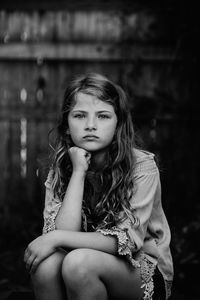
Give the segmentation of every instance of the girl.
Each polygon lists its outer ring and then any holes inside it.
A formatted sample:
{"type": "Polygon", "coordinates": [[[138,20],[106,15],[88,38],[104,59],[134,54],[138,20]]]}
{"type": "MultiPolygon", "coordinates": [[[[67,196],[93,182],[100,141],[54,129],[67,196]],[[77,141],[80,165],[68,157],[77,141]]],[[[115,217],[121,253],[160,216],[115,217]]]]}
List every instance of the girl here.
{"type": "Polygon", "coordinates": [[[155,163],[153,154],[136,149],[134,142],[134,132],[126,96],[120,87],[101,75],[95,74],[91,74],[77,78],[69,84],[65,92],[60,123],[57,128],[57,142],[53,158],[53,162],[46,183],[46,197],[45,201],[43,234],[30,243],[25,251],[24,259],[27,267],[31,274],[34,291],[37,300],[71,300],[126,299],[137,300],[168,299],[170,295],[171,284],[173,276],[173,268],[169,245],[170,241],[170,230],[161,203],[161,189],[158,169],[155,163]]]}

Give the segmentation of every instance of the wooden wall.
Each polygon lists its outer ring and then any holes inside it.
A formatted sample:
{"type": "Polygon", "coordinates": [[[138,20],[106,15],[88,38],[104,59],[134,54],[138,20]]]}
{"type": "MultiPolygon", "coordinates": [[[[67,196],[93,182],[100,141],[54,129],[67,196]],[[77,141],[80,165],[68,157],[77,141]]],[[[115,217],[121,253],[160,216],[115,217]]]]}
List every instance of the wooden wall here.
{"type": "MultiPolygon", "coordinates": [[[[176,31],[172,34],[171,29],[175,14],[174,10],[158,10],[144,9],[127,12],[120,10],[44,10],[14,11],[4,10],[0,12],[0,72],[1,76],[0,85],[0,97],[1,147],[1,173],[2,173],[0,202],[2,206],[10,200],[13,204],[13,193],[17,202],[21,195],[26,196],[28,202],[35,202],[39,184],[36,176],[40,156],[44,155],[48,146],[47,132],[54,125],[64,89],[68,81],[73,75],[90,71],[101,72],[122,85],[129,95],[133,110],[134,121],[139,124],[143,136],[149,147],[158,152],[172,135],[173,122],[180,99],[179,83],[177,76],[181,70],[181,59],[176,51],[176,31]],[[9,187],[12,178],[12,188],[9,187]],[[24,191],[19,191],[22,186],[24,191]],[[155,131],[158,121],[160,122],[155,131]]],[[[187,90],[187,86],[183,87],[187,90]]]]}
{"type": "Polygon", "coordinates": [[[1,10],[0,15],[0,72],[1,76],[0,89],[1,154],[1,175],[2,173],[0,202],[3,206],[10,198],[13,203],[13,194],[18,202],[21,194],[26,195],[28,202],[36,202],[36,186],[37,179],[36,174],[38,167],[38,160],[48,147],[47,132],[54,125],[64,89],[67,82],[73,75],[90,71],[94,71],[103,73],[129,90],[130,94],[136,94],[140,97],[152,98],[168,63],[173,59],[173,49],[163,43],[162,35],[152,31],[151,27],[156,25],[157,20],[151,11],[137,11],[126,14],[121,11],[36,11],[11,11],[1,10]],[[158,37],[161,41],[159,45],[154,45],[158,37]],[[139,72],[143,74],[137,79],[135,75],[139,72]],[[12,179],[12,188],[9,187],[12,179]]]}

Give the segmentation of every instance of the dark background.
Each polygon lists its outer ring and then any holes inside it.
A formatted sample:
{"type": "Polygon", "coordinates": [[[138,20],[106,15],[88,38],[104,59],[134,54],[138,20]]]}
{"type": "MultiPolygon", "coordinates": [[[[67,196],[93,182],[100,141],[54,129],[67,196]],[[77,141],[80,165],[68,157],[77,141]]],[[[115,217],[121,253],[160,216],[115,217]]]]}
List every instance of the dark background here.
{"type": "Polygon", "coordinates": [[[0,291],[0,300],[15,292],[25,292],[30,290],[30,282],[23,263],[23,252],[27,244],[41,233],[44,195],[45,166],[48,155],[48,131],[55,125],[64,89],[69,79],[74,75],[90,71],[102,73],[121,85],[129,96],[136,132],[143,140],[145,148],[156,153],[160,167],[163,195],[163,204],[172,232],[172,241],[171,245],[175,269],[175,276],[172,300],[195,300],[200,299],[198,288],[200,261],[200,211],[198,174],[200,170],[199,155],[199,123],[200,119],[199,82],[199,11],[192,1],[80,1],[76,0],[72,1],[13,1],[7,0],[0,3],[0,175],[0,291]]]}

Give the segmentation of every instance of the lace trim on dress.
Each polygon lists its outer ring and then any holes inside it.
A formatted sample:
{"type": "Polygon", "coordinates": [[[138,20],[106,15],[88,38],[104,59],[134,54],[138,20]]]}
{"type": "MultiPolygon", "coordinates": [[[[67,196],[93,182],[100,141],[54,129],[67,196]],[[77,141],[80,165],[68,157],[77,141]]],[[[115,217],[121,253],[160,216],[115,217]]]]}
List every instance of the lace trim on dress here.
{"type": "Polygon", "coordinates": [[[99,232],[103,234],[104,235],[110,235],[115,236],[117,237],[118,247],[118,254],[126,256],[133,267],[140,267],[140,263],[134,259],[133,259],[132,255],[132,251],[136,248],[136,245],[132,242],[131,241],[127,231],[127,229],[120,229],[115,226],[110,229],[97,229],[97,232],[99,232]]]}
{"type": "Polygon", "coordinates": [[[48,233],[48,232],[56,230],[55,220],[59,210],[61,206],[61,201],[60,203],[57,199],[53,198],[52,202],[46,204],[46,210],[43,215],[44,215],[44,219],[43,234],[48,233]]]}
{"type": "Polygon", "coordinates": [[[44,223],[45,224],[43,228],[43,234],[45,234],[51,231],[54,231],[56,229],[55,222],[55,218],[51,217],[47,217],[49,218],[45,218],[44,223]]]}
{"type": "Polygon", "coordinates": [[[155,271],[156,265],[156,263],[154,263],[148,259],[148,257],[145,253],[141,253],[140,258],[140,263],[141,267],[140,272],[142,281],[142,285],[141,288],[144,288],[144,293],[143,300],[153,300],[152,296],[153,296],[154,291],[154,287],[153,276],[155,271]]]}

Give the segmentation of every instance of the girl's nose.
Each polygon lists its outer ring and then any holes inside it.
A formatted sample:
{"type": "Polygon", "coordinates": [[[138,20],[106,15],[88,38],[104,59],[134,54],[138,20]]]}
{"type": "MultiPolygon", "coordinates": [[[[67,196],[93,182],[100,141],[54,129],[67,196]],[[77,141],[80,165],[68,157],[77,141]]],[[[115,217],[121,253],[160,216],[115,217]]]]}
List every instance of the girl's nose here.
{"type": "Polygon", "coordinates": [[[97,128],[97,126],[96,121],[94,117],[90,117],[92,118],[88,118],[86,124],[85,129],[88,130],[96,130],[97,128]]]}

